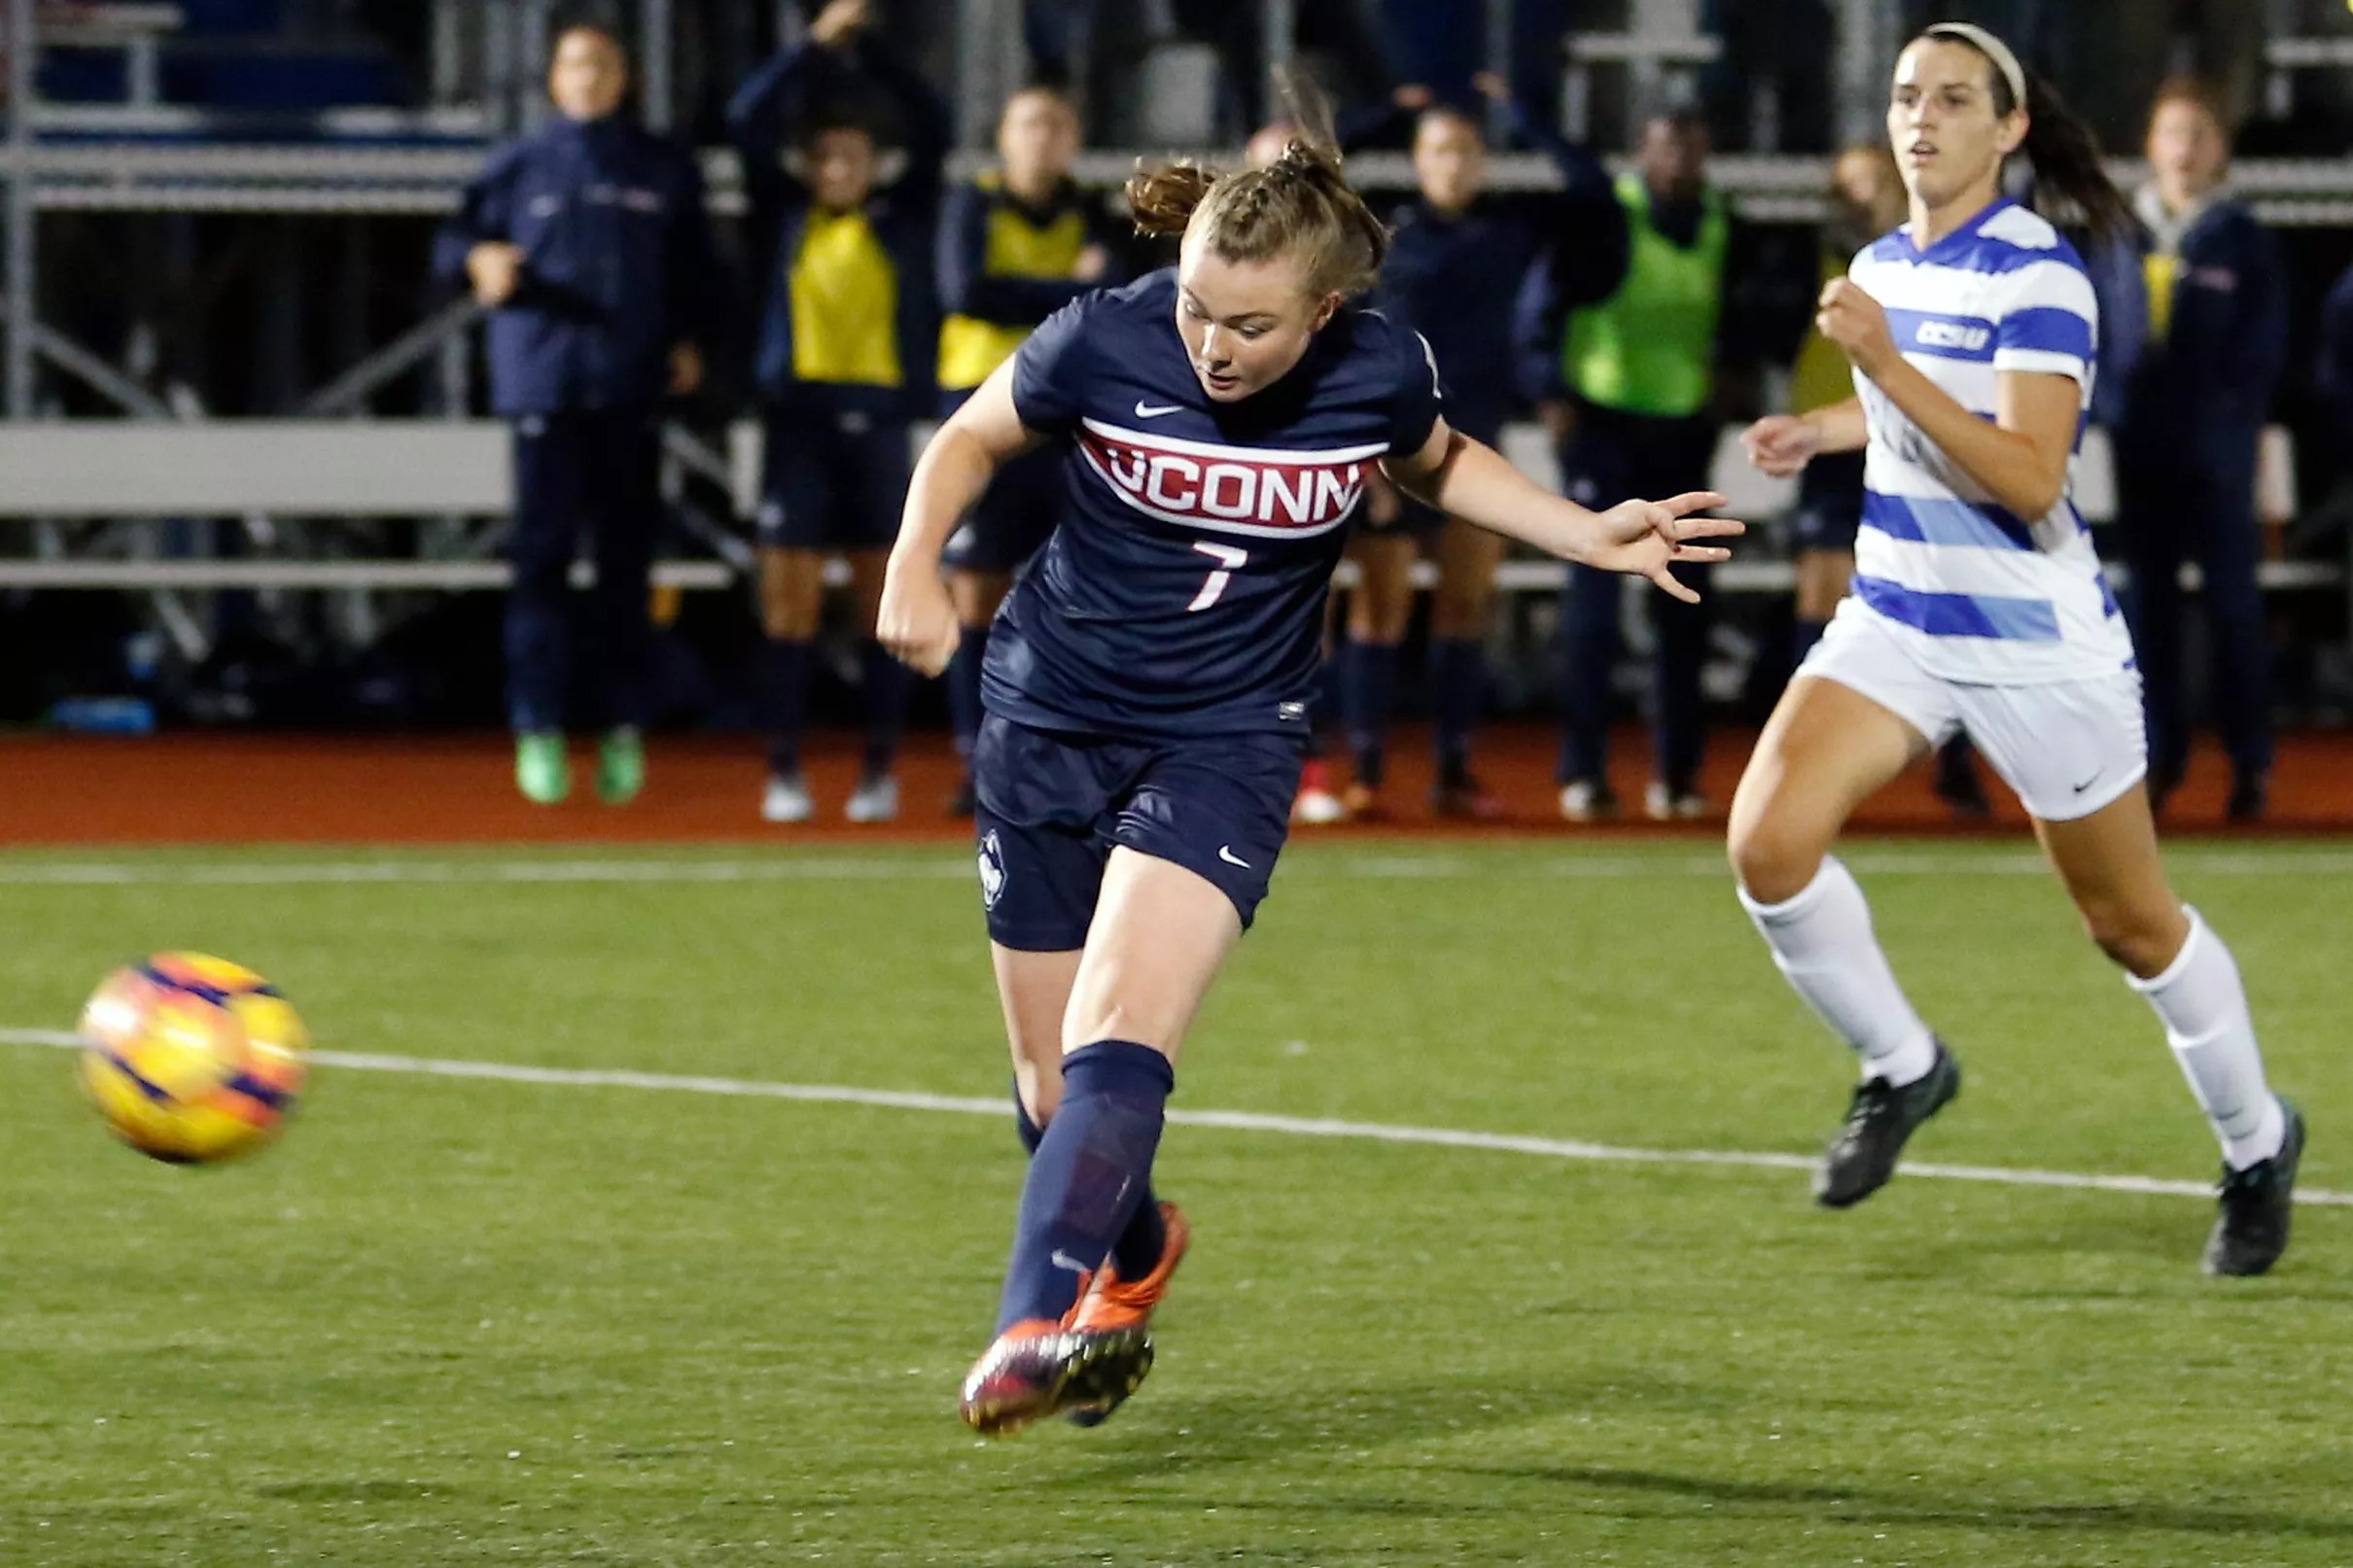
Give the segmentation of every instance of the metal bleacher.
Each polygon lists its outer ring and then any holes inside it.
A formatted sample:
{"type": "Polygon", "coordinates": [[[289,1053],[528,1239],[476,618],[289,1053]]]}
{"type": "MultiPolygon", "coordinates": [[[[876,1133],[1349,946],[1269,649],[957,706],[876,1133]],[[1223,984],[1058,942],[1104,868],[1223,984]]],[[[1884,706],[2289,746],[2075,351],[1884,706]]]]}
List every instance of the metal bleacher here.
{"type": "MultiPolygon", "coordinates": [[[[506,427],[494,421],[366,418],[371,392],[439,359],[444,385],[461,385],[472,306],[452,305],[331,381],[285,419],[207,419],[190,401],[161,399],[35,319],[27,258],[32,221],[40,212],[249,213],[430,218],[449,211],[496,134],[514,127],[537,86],[508,65],[482,73],[492,97],[458,100],[457,18],[468,17],[484,51],[526,58],[529,27],[549,14],[544,0],[416,0],[435,14],[435,102],[418,108],[350,107],[305,113],[298,139],[246,140],[252,122],[162,99],[160,56],[185,18],[180,5],[0,0],[13,37],[122,56],[122,99],[88,105],[37,101],[29,49],[12,52],[9,135],[0,156],[10,219],[8,324],[12,421],[0,425],[0,518],[30,527],[0,535],[0,589],[466,591],[502,587],[496,526],[510,505],[506,427]],[[95,389],[128,417],[102,421],[39,419],[27,389],[35,362],[95,389]],[[236,555],[166,554],[166,523],[226,518],[241,533],[236,555]],[[422,558],[389,556],[354,519],[432,518],[422,558]]],[[[685,589],[735,585],[749,555],[739,521],[753,511],[757,432],[745,425],[715,446],[681,429],[669,435],[675,468],[713,479],[731,499],[735,517],[700,531],[709,557],[662,563],[660,580],[685,589]]],[[[1570,40],[1569,111],[1587,72],[1623,68],[1637,78],[1703,62],[1715,52],[1681,0],[1632,7],[1656,24],[1570,40]]],[[[2234,185],[2272,225],[2353,226],[2353,162],[2247,160],[2234,167],[2234,185]]],[[[1759,222],[1807,223],[1824,216],[1825,159],[1749,155],[1715,159],[1714,177],[1759,222]]],[[[1788,492],[1741,464],[1728,430],[1713,478],[1738,514],[1767,521],[1787,507],[1788,492]]],[[[2296,511],[2285,432],[2267,437],[2261,515],[2276,522],[2296,511]]],[[[1724,591],[1785,591],[1791,569],[1752,548],[1717,577],[1724,591]]],[[[658,123],[668,111],[661,3],[644,7],[648,107],[658,123]]],[[[2262,578],[2275,592],[2345,586],[2340,563],[2269,561],[2262,578]]],[[[1493,160],[1492,184],[1504,191],[1549,188],[1558,175],[1542,157],[1505,154],[1493,160]]],[[[2277,75],[2341,59],[2351,36],[2279,43],[2270,59],[2277,75]]],[[[1371,191],[1407,189],[1412,173],[1402,154],[1368,154],[1351,160],[1352,178],[1371,191]]],[[[2114,509],[2103,446],[2092,433],[2078,500],[2095,521],[2114,509]]],[[[715,212],[741,213],[741,180],[731,153],[705,154],[715,212]]],[[[1552,457],[1536,426],[1510,431],[1505,449],[1533,477],[1553,482],[1552,457]]],[[[1089,153],[1076,172],[1091,187],[1115,188],[1136,165],[1131,150],[1089,153]]],[[[1559,581],[1557,563],[1514,560],[1503,571],[1507,589],[1539,592],[1559,581]]],[[[963,177],[984,160],[968,149],[953,164],[963,177]]],[[[2119,179],[2137,179],[2137,164],[2118,161],[2119,179]]]]}
{"type": "MultiPolygon", "coordinates": [[[[0,426],[0,512],[62,522],[223,516],[257,523],[256,539],[276,537],[275,522],[360,516],[501,518],[512,504],[508,427],[500,421],[244,420],[204,425],[127,421],[0,426]]],[[[158,558],[134,532],[119,540],[113,559],[56,551],[0,560],[0,588],[185,590],[230,588],[472,591],[503,588],[509,579],[503,563],[485,556],[434,560],[313,557],[158,558]]],[[[1786,511],[1795,486],[1758,474],[1740,456],[1736,426],[1725,428],[1710,481],[1730,498],[1729,512],[1763,521],[1786,511]]],[[[2266,432],[2258,516],[2277,522],[2294,513],[2293,464],[2286,432],[2266,432]]],[[[2094,430],[2079,464],[2078,505],[2095,525],[2114,515],[2114,482],[2104,435],[2094,430]]],[[[725,477],[739,516],[755,506],[760,433],[755,421],[730,428],[725,477]]],[[[742,559],[666,560],[657,569],[657,582],[685,590],[725,588],[739,581],[742,559]]],[[[1751,557],[1718,570],[1716,585],[1725,592],[1787,591],[1793,580],[1788,562],[1751,557]]],[[[2335,563],[2268,561],[2260,568],[2264,585],[2275,591],[2341,586],[2345,570],[2335,563]]],[[[1502,449],[1540,484],[1557,485],[1553,456],[1541,426],[1523,424],[1507,429],[1502,449]]],[[[1506,562],[1500,583],[1509,592],[1550,591],[1562,580],[1556,561],[1506,562]]]]}

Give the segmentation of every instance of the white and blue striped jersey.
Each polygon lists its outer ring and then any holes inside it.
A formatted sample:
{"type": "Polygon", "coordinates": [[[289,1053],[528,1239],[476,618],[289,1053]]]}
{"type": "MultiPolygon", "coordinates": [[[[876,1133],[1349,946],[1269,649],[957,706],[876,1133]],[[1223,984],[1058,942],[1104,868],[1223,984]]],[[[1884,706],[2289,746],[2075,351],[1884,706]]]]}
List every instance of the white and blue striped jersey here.
{"type": "MultiPolygon", "coordinates": [[[[2000,505],[1859,370],[1854,378],[1869,423],[1864,507],[1852,592],[1886,621],[1924,668],[1949,680],[1987,684],[2030,684],[2110,674],[2133,663],[2129,636],[2072,495],[2073,480],[2049,514],[2028,520],[2000,505]]],[[[2052,372],[2076,379],[2088,409],[2095,376],[2097,323],[2093,291],[2079,254],[2046,220],[2004,198],[1924,251],[1915,249],[1906,225],[1856,256],[1848,276],[1884,308],[1897,346],[1907,360],[1969,411],[1990,422],[1996,415],[1997,375],[2004,371],[2052,372]]]]}

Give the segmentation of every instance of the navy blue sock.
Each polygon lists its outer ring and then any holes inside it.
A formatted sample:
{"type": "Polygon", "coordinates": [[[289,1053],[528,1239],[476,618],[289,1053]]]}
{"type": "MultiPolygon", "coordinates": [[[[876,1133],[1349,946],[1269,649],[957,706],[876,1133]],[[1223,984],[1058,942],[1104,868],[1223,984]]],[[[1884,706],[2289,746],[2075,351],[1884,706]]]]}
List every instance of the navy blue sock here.
{"type": "Polygon", "coordinates": [[[1473,639],[1444,639],[1433,642],[1432,664],[1437,756],[1440,781],[1452,783],[1467,776],[1470,736],[1478,717],[1486,676],[1483,644],[1473,639]]]}
{"type": "Polygon", "coordinates": [[[1804,661],[1811,649],[1821,639],[1827,628],[1827,622],[1800,619],[1795,623],[1792,641],[1792,669],[1793,673],[1804,661]]]}
{"type": "Polygon", "coordinates": [[[861,675],[865,714],[865,738],[862,770],[867,775],[888,774],[893,767],[903,723],[911,669],[890,654],[878,641],[868,641],[861,645],[861,675]]]}
{"type": "Polygon", "coordinates": [[[1159,1052],[1133,1042],[1105,1039],[1064,1057],[1064,1097],[1031,1160],[997,1326],[998,1333],[1025,1319],[1061,1320],[1076,1302],[1081,1276],[1101,1267],[1144,1198],[1174,1079],[1170,1063],[1159,1052]]]}
{"type": "Polygon", "coordinates": [[[946,673],[947,695],[955,749],[958,757],[969,759],[983,715],[981,692],[981,672],[990,635],[989,626],[962,628],[958,646],[946,673]]]}
{"type": "MultiPolygon", "coordinates": [[[[1149,1273],[1159,1261],[1166,1243],[1165,1226],[1157,1202],[1147,1183],[1136,1211],[1113,1246],[1112,1256],[1122,1279],[1137,1280],[1149,1273]]],[[[1034,1157],[1044,1135],[1021,1098],[1017,1079],[1012,1090],[1017,1131],[1026,1152],[1034,1157]]]]}
{"type": "Polygon", "coordinates": [[[1369,787],[1378,787],[1385,772],[1385,741],[1394,707],[1400,649],[1394,645],[1363,643],[1352,639],[1346,644],[1343,664],[1343,711],[1358,781],[1369,787]]]}
{"type": "Polygon", "coordinates": [[[806,721],[811,642],[770,638],[765,645],[764,693],[770,738],[767,765],[772,775],[795,775],[800,769],[799,749],[806,721]]]}

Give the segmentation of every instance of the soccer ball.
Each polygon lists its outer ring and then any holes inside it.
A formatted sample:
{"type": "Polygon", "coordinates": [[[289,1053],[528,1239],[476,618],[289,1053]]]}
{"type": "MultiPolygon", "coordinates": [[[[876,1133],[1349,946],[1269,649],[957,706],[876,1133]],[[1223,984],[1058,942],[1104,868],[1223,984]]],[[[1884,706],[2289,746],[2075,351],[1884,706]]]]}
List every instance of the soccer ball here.
{"type": "Polygon", "coordinates": [[[210,1164],[248,1154],[275,1139],[304,1084],[309,1039],[298,1014],[264,979],[242,966],[201,954],[169,952],[114,971],[99,986],[83,1010],[78,1030],[86,1043],[79,1068],[85,1091],[116,1135],[138,1151],[169,1164],[210,1164]]]}

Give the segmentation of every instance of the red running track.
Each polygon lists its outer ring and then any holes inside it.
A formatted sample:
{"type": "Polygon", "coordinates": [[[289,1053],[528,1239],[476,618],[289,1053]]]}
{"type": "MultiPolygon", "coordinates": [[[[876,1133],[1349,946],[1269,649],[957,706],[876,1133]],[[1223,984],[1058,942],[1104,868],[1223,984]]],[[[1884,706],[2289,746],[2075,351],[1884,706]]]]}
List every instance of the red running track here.
{"type": "MultiPolygon", "coordinates": [[[[589,789],[589,748],[577,748],[575,797],[557,808],[532,807],[512,791],[509,742],[499,735],[355,736],[186,732],[142,740],[30,734],[0,737],[0,845],[748,843],[754,845],[961,842],[968,828],[943,816],[954,765],[940,737],[918,737],[902,766],[902,820],[888,827],[853,827],[839,818],[857,761],[851,737],[824,737],[810,751],[809,774],[822,810],[818,823],[784,829],[757,820],[761,749],[754,737],[657,737],[650,743],[649,789],[628,809],[604,808],[589,789]]],[[[1492,825],[1433,821],[1423,802],[1430,775],[1423,731],[1401,730],[1392,749],[1389,815],[1382,821],[1299,831],[1295,839],[1521,835],[1569,841],[1623,835],[1713,837],[1753,736],[1727,732],[1714,738],[1702,788],[1720,807],[1717,819],[1662,828],[1639,820],[1581,828],[1561,822],[1554,806],[1551,731],[1524,725],[1483,735],[1477,767],[1507,815],[1492,825]]],[[[2321,731],[2283,736],[2265,833],[2330,833],[2353,830],[2353,732],[2321,731]]],[[[1955,832],[1956,824],[1916,769],[1865,807],[1855,825],[1865,831],[1955,832]]],[[[2228,774],[2219,756],[2202,750],[2165,821],[2170,832],[2219,831],[2228,774]]],[[[1639,806],[1645,757],[1638,734],[1620,736],[1612,781],[1622,800],[1639,806]]],[[[1988,775],[1998,805],[1992,830],[2015,833],[2025,819],[1988,775]]]]}

